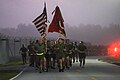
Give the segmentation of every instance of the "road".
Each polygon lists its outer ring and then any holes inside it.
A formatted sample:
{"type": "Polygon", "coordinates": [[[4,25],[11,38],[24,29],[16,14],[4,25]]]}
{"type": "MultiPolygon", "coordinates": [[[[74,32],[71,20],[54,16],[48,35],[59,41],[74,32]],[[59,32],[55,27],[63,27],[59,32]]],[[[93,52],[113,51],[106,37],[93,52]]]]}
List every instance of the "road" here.
{"type": "Polygon", "coordinates": [[[50,68],[49,72],[46,72],[40,73],[36,70],[34,68],[28,67],[24,70],[22,74],[15,79],[13,80],[120,80],[120,66],[118,66],[111,64],[103,62],[98,61],[96,58],[89,58],[87,59],[86,60],[86,64],[85,68],[81,68],[79,67],[79,63],[74,63],[70,70],[65,70],[65,72],[58,72],[58,69],[53,70],[51,69],[50,68]]]}

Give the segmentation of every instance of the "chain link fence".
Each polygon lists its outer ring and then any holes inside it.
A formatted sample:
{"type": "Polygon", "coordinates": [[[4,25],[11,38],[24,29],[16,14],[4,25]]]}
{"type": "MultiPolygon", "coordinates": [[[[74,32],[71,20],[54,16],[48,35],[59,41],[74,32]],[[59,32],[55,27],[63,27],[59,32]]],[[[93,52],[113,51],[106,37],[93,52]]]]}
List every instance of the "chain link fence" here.
{"type": "Polygon", "coordinates": [[[0,63],[4,63],[8,61],[15,60],[20,60],[21,59],[21,55],[19,53],[20,47],[21,49],[22,44],[24,44],[26,48],[28,46],[30,41],[34,41],[38,38],[34,37],[15,37],[7,36],[0,34],[0,63]]]}

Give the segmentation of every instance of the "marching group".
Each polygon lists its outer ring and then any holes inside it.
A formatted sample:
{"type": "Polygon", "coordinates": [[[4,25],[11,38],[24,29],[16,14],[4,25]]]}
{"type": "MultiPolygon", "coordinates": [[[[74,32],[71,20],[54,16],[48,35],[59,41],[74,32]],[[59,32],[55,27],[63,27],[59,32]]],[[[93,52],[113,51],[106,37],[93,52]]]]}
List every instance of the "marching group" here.
{"type": "Polygon", "coordinates": [[[27,63],[26,62],[26,57],[28,52],[29,58],[29,66],[34,67],[38,70],[39,70],[40,73],[44,72],[42,71],[48,72],[49,68],[50,68],[54,69],[58,67],[59,68],[59,72],[64,72],[65,69],[70,69],[71,66],[72,68],[72,63],[79,62],[80,62],[80,67],[84,68],[86,55],[86,50],[87,50],[86,46],[85,46],[83,41],[81,41],[78,45],[77,42],[70,42],[67,38],[67,40],[60,38],[58,40],[54,41],[49,41],[45,42],[47,41],[43,39],[39,40],[36,40],[36,42],[30,42],[30,43],[27,47],[27,49],[24,45],[24,43],[20,49],[20,52],[22,56],[23,64],[27,63]]]}

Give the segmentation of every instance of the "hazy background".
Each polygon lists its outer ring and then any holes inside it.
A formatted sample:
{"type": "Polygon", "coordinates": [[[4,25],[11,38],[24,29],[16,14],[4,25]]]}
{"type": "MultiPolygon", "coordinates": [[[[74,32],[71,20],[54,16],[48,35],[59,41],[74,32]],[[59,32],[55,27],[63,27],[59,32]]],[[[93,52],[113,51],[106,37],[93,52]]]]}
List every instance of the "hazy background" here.
{"type": "MultiPolygon", "coordinates": [[[[48,20],[51,21],[52,19],[52,12],[57,4],[60,8],[65,22],[65,28],[68,38],[79,41],[82,40],[96,44],[108,44],[113,41],[119,40],[120,38],[120,25],[119,27],[120,21],[120,0],[0,0],[0,33],[2,33],[13,36],[38,36],[39,34],[34,26],[33,27],[32,20],[33,20],[42,13],[43,9],[43,3],[46,2],[47,4],[48,20]],[[9,30],[8,28],[9,26],[9,30]]],[[[56,33],[54,33],[49,36],[50,37],[56,37],[58,36],[54,34],[56,33]]]]}

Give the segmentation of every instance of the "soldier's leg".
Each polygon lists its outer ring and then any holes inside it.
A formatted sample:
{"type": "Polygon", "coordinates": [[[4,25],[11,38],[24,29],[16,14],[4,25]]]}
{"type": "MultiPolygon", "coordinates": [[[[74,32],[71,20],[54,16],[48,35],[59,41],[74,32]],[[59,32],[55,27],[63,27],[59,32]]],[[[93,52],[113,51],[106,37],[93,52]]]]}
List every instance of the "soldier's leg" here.
{"type": "Polygon", "coordinates": [[[32,65],[34,68],[35,60],[35,55],[32,55],[32,65]]]}
{"type": "Polygon", "coordinates": [[[30,58],[29,61],[29,66],[32,66],[33,68],[34,64],[34,55],[30,55],[29,58],[30,58]]]}
{"type": "Polygon", "coordinates": [[[43,65],[43,60],[44,60],[41,56],[39,60],[40,60],[39,72],[42,73],[43,65]]]}
{"type": "Polygon", "coordinates": [[[56,61],[55,62],[56,58],[54,56],[53,58],[53,69],[55,69],[55,65],[56,61]]]}
{"type": "Polygon", "coordinates": [[[30,54],[29,57],[29,66],[32,66],[32,59],[30,54]]]}
{"type": "Polygon", "coordinates": [[[79,52],[79,56],[80,68],[82,65],[82,56],[79,52]]]}
{"type": "Polygon", "coordinates": [[[83,67],[84,69],[85,62],[86,54],[83,54],[83,67]]]}
{"type": "Polygon", "coordinates": [[[73,59],[73,63],[75,63],[75,52],[73,52],[72,59],[73,59]]]}
{"type": "Polygon", "coordinates": [[[51,54],[49,54],[49,60],[48,58],[49,62],[49,66],[53,69],[53,56],[52,58],[51,54]]]}
{"type": "Polygon", "coordinates": [[[69,60],[70,66],[71,68],[72,66],[72,60],[71,56],[69,60]]]}
{"type": "Polygon", "coordinates": [[[39,58],[36,54],[35,56],[35,65],[36,69],[39,68],[39,58]]]}
{"type": "Polygon", "coordinates": [[[42,70],[45,71],[46,69],[46,68],[47,63],[46,65],[46,59],[47,58],[43,57],[43,66],[42,70]]]}
{"type": "Polygon", "coordinates": [[[27,57],[25,53],[24,58],[24,63],[28,62],[27,61],[27,57]]]}
{"type": "Polygon", "coordinates": [[[75,55],[76,58],[76,62],[78,62],[79,54],[76,50],[75,54],[76,56],[75,55]]]}
{"type": "Polygon", "coordinates": [[[55,57],[52,56],[51,59],[51,68],[54,69],[55,69],[55,59],[56,61],[55,57]]]}
{"type": "Polygon", "coordinates": [[[65,59],[66,58],[62,57],[62,72],[64,72],[65,66],[65,59]]]}
{"type": "Polygon", "coordinates": [[[59,65],[59,72],[63,71],[62,70],[62,59],[59,59],[59,63],[58,61],[59,65]]]}
{"type": "Polygon", "coordinates": [[[52,60],[52,65],[53,69],[55,69],[55,65],[56,55],[54,53],[52,56],[53,62],[52,60]]]}
{"type": "Polygon", "coordinates": [[[69,60],[69,56],[67,56],[66,59],[66,68],[69,69],[70,64],[69,60]]]}
{"type": "Polygon", "coordinates": [[[46,61],[47,70],[50,66],[50,60],[51,62],[49,54],[47,54],[46,61]]]}
{"type": "Polygon", "coordinates": [[[46,54],[46,58],[45,56],[46,60],[46,66],[48,69],[50,65],[49,60],[49,54],[46,54]]]}
{"type": "Polygon", "coordinates": [[[82,59],[79,59],[80,64],[80,68],[82,65],[82,59]]]}
{"type": "Polygon", "coordinates": [[[84,69],[85,62],[85,58],[83,58],[83,67],[84,69]]]}
{"type": "Polygon", "coordinates": [[[34,65],[36,68],[36,55],[34,55],[34,65]]]}
{"type": "Polygon", "coordinates": [[[23,65],[25,63],[24,59],[24,55],[22,53],[22,59],[23,65]]]}
{"type": "Polygon", "coordinates": [[[53,57],[51,57],[50,60],[50,65],[52,69],[53,67],[53,57]]]}

